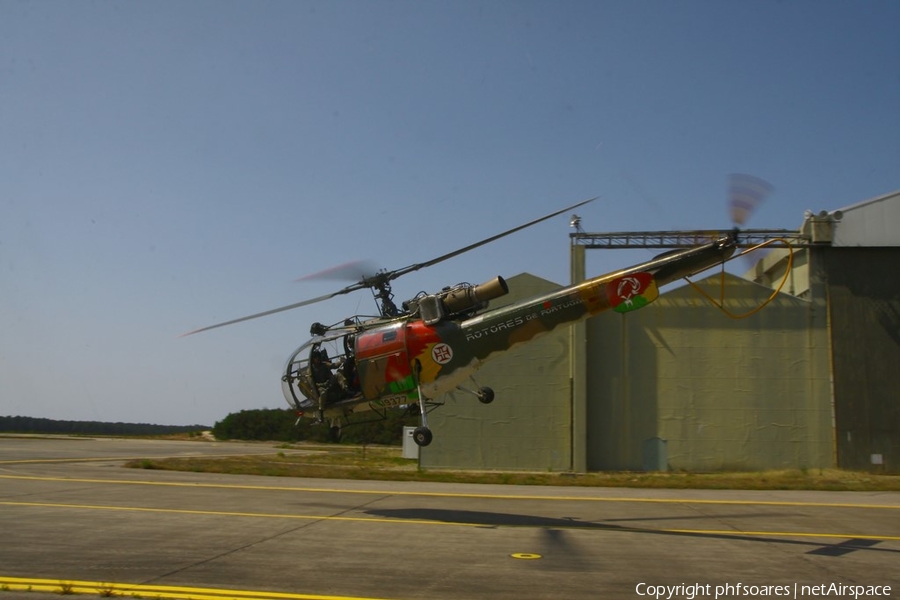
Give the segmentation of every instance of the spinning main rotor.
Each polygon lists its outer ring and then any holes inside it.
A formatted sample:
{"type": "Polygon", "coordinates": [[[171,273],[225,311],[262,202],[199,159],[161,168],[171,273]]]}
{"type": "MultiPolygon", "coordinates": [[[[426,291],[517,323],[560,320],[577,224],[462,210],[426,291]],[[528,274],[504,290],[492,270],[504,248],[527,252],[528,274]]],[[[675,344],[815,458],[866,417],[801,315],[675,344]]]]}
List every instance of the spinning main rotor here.
{"type": "Polygon", "coordinates": [[[519,231],[594,201],[598,197],[594,197],[559,210],[480,241],[424,262],[412,264],[396,270],[374,270],[370,262],[364,261],[352,262],[301,278],[301,280],[314,279],[342,279],[347,277],[358,278],[354,283],[334,292],[288,305],[242,317],[204,327],[182,334],[182,337],[266,316],[320,302],[366,288],[371,289],[378,305],[381,316],[389,318],[404,315],[404,311],[397,307],[393,300],[391,282],[404,275],[445,261],[519,231]]]}

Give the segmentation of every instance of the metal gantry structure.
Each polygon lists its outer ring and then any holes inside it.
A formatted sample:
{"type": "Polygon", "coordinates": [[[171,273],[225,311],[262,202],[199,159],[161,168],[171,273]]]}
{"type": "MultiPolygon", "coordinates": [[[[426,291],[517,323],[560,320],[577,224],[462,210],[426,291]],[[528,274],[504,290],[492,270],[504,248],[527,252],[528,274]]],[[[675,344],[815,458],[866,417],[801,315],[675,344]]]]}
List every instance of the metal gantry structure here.
{"type": "MultiPolygon", "coordinates": [[[[732,234],[735,230],[690,230],[596,233],[582,232],[578,226],[577,231],[570,234],[571,245],[597,249],[674,249],[699,245],[732,234]]],[[[810,239],[797,230],[777,229],[745,229],[737,231],[739,247],[748,248],[767,242],[771,242],[770,247],[784,247],[789,244],[794,247],[805,247],[810,245],[810,239]]]]}

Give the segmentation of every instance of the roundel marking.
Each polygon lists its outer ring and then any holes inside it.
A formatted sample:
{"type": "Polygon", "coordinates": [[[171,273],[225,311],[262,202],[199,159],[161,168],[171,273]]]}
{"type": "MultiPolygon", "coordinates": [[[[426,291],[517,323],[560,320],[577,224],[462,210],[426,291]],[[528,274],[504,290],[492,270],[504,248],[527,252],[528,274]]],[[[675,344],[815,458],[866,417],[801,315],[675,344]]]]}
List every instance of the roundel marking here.
{"type": "Polygon", "coordinates": [[[432,357],[435,362],[442,365],[452,361],[453,353],[452,349],[447,343],[437,343],[432,349],[432,357]]]}

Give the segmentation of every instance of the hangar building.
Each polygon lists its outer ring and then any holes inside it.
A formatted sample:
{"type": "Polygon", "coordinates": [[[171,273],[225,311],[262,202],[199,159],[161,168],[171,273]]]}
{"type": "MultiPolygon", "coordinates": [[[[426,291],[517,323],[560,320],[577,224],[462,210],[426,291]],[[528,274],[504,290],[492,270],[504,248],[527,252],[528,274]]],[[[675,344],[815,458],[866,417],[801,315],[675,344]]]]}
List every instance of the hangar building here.
{"type": "MultiPolygon", "coordinates": [[[[436,439],[419,454],[424,468],[505,469],[540,471],[638,470],[711,471],[833,467],[900,473],[900,276],[900,191],[836,211],[807,214],[800,231],[808,246],[793,252],[794,267],[777,293],[787,261],[787,250],[773,250],[744,278],[727,273],[714,273],[695,283],[734,315],[743,315],[772,296],[766,308],[740,320],[726,315],[689,285],[667,289],[651,306],[629,313],[606,312],[574,326],[561,328],[492,360],[475,375],[479,384],[494,387],[497,400],[486,406],[461,393],[429,417],[436,439]]],[[[508,279],[511,292],[504,303],[558,288],[557,284],[526,274],[508,279]]],[[[584,250],[573,243],[572,280],[583,279],[584,250]]]]}
{"type": "MultiPolygon", "coordinates": [[[[900,190],[838,210],[807,215],[801,230],[812,241],[807,264],[793,270],[793,287],[800,298],[821,297],[826,301],[831,366],[835,465],[844,468],[900,473],[900,190]]],[[[778,251],[767,256],[748,276],[769,287],[784,271],[785,253],[778,251]]]]}

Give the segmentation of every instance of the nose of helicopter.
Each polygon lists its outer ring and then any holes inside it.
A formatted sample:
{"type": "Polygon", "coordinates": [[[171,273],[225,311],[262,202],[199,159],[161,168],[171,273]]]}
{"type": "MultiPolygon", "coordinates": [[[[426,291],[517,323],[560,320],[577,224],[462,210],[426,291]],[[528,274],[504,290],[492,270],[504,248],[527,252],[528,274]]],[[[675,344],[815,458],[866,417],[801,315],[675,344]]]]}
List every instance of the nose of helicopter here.
{"type": "Polygon", "coordinates": [[[295,354],[287,362],[282,378],[282,392],[289,406],[299,411],[309,410],[317,406],[316,397],[316,388],[310,377],[308,359],[298,359],[295,354]]]}

